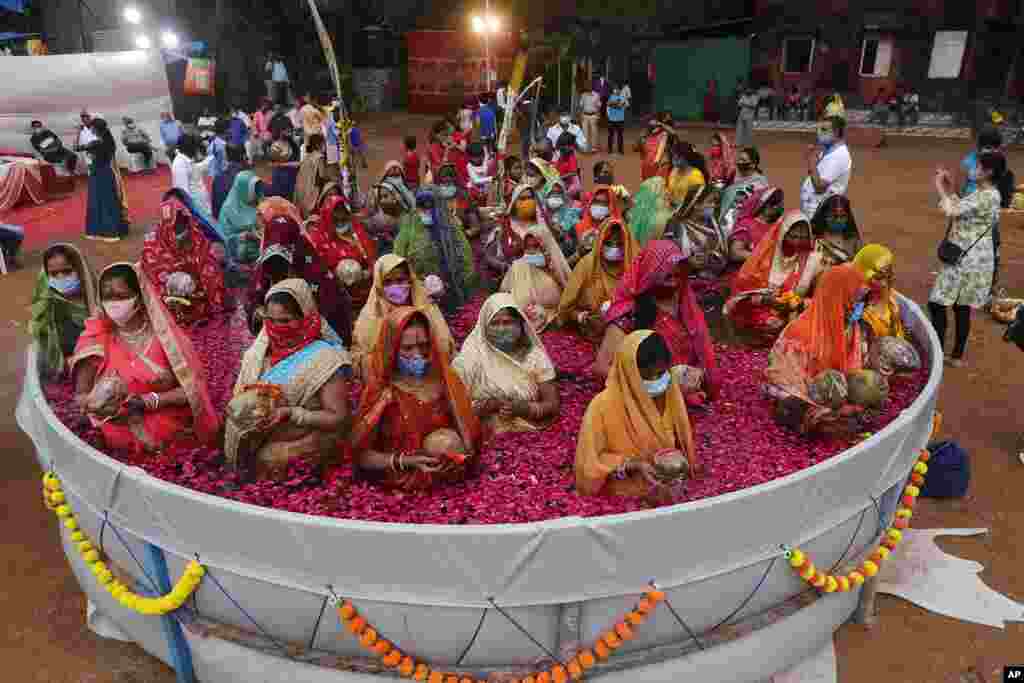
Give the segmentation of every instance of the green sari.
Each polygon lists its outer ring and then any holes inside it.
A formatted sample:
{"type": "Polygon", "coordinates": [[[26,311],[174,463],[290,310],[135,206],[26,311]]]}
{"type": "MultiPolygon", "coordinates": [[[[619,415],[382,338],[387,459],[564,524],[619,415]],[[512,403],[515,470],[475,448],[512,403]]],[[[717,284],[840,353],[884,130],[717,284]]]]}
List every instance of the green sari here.
{"type": "Polygon", "coordinates": [[[87,261],[78,249],[67,243],[58,243],[48,248],[43,256],[43,264],[37,277],[32,299],[31,314],[28,326],[30,334],[38,345],[40,370],[45,377],[58,377],[66,368],[66,358],[72,354],[79,336],[84,329],[86,319],[98,310],[99,303],[95,279],[87,261]],[[71,255],[72,263],[81,281],[81,301],[68,299],[50,287],[49,278],[46,272],[46,262],[58,246],[71,255]]]}

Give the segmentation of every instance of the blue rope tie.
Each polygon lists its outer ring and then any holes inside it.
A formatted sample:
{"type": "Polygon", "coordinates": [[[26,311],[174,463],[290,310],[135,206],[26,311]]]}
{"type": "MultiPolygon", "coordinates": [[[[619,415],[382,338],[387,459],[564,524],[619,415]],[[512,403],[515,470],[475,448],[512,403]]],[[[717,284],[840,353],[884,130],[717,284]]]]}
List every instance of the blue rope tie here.
{"type": "Polygon", "coordinates": [[[471,638],[468,643],[459,656],[454,666],[460,666],[465,657],[469,652],[474,644],[481,630],[489,608],[484,608],[475,630],[473,633],[471,638]]]}
{"type": "MultiPolygon", "coordinates": [[[[698,637],[694,632],[682,618],[672,605],[666,593],[664,602],[674,617],[680,625],[687,633],[691,639],[695,642],[700,650],[705,650],[704,646],[698,637]]],[[[655,583],[651,582],[651,587],[656,589],[658,588],[655,583]]]]}
{"type": "Polygon", "coordinates": [[[493,598],[487,598],[488,602],[501,614],[508,620],[522,633],[548,656],[554,661],[564,666],[564,664],[558,656],[553,653],[544,645],[535,638],[510,615],[495,602],[493,598]]]}
{"type": "Polygon", "coordinates": [[[283,645],[266,630],[261,625],[243,606],[230,595],[219,581],[207,566],[205,576],[210,579],[231,603],[259,630],[262,635],[270,641],[289,659],[293,659],[287,648],[283,645]]]}

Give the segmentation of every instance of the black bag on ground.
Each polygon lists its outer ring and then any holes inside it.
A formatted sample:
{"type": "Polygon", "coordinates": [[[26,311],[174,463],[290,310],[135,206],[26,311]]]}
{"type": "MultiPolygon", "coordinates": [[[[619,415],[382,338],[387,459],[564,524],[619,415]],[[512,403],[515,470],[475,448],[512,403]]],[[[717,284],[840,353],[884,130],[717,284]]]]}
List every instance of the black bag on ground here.
{"type": "Polygon", "coordinates": [[[954,441],[939,441],[927,445],[931,456],[927,463],[928,469],[924,484],[921,488],[920,496],[932,498],[959,498],[964,496],[968,490],[970,479],[970,463],[968,453],[954,441]]]}
{"type": "Polygon", "coordinates": [[[1009,325],[1004,333],[1003,338],[1004,341],[1015,343],[1024,352],[1024,304],[1017,307],[1015,318],[1009,325]]]}

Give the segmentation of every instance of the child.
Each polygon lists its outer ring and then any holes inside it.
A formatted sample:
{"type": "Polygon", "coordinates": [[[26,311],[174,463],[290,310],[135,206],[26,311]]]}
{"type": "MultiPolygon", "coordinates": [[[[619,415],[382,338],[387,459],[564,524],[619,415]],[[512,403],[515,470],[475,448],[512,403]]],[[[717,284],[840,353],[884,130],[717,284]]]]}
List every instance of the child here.
{"type": "Polygon", "coordinates": [[[358,126],[357,121],[353,118],[351,121],[351,127],[349,137],[350,152],[354,161],[358,160],[362,169],[368,169],[368,162],[366,157],[365,148],[362,135],[361,130],[358,126]]]}
{"type": "Polygon", "coordinates": [[[608,161],[602,160],[594,164],[593,169],[594,185],[608,185],[610,186],[615,184],[614,175],[614,170],[612,164],[608,161]]]}
{"type": "Polygon", "coordinates": [[[471,203],[480,206],[487,205],[490,186],[493,179],[493,165],[482,143],[473,141],[468,147],[468,162],[467,167],[469,179],[469,191],[471,203]]]}
{"type": "Polygon", "coordinates": [[[522,160],[518,156],[512,155],[505,158],[504,162],[505,166],[505,178],[504,197],[506,204],[510,201],[515,188],[523,181],[523,175],[524,169],[522,160]]]}
{"type": "Polygon", "coordinates": [[[416,150],[417,146],[417,139],[415,135],[409,135],[404,138],[403,146],[405,151],[403,159],[403,173],[406,185],[410,190],[414,192],[418,189],[420,182],[420,168],[421,160],[416,150]]]}
{"type": "Polygon", "coordinates": [[[565,132],[558,139],[558,155],[555,165],[563,182],[565,183],[568,195],[573,200],[579,200],[581,191],[581,186],[578,162],[576,156],[576,138],[571,133],[565,132]]]}

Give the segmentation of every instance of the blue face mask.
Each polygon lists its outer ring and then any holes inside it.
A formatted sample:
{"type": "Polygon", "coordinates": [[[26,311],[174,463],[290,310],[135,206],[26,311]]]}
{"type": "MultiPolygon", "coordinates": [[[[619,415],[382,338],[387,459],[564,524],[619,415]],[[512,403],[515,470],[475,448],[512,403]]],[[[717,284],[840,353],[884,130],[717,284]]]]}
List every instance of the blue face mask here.
{"type": "Polygon", "coordinates": [[[407,357],[400,355],[398,357],[398,369],[400,374],[413,377],[421,378],[426,375],[429,367],[429,359],[422,357],[407,357]]]}
{"type": "Polygon", "coordinates": [[[865,307],[865,301],[859,301],[854,306],[848,317],[848,324],[852,325],[860,321],[862,318],[865,307]]]}
{"type": "Polygon", "coordinates": [[[81,289],[81,285],[80,280],[77,274],[70,274],[70,275],[58,277],[50,277],[49,280],[50,287],[65,297],[70,296],[74,296],[80,293],[81,289]]]}
{"type": "Polygon", "coordinates": [[[439,196],[444,199],[451,199],[455,197],[457,193],[457,189],[455,185],[446,184],[441,186],[438,190],[439,196]]]}
{"type": "Polygon", "coordinates": [[[419,215],[422,223],[427,226],[433,225],[434,221],[432,212],[428,211],[421,211],[419,215]]]}
{"type": "Polygon", "coordinates": [[[831,133],[819,133],[817,136],[817,141],[819,145],[826,148],[831,146],[834,143],[835,139],[834,135],[831,133]]]}
{"type": "Polygon", "coordinates": [[[666,393],[671,383],[671,374],[666,370],[657,380],[642,380],[645,389],[650,396],[657,397],[666,393]]]}
{"type": "Polygon", "coordinates": [[[546,267],[546,256],[542,253],[526,253],[523,257],[524,261],[530,265],[540,268],[546,267]]]}
{"type": "Polygon", "coordinates": [[[826,226],[829,231],[833,233],[845,233],[850,225],[846,219],[839,220],[834,219],[826,220],[826,226]]]}

